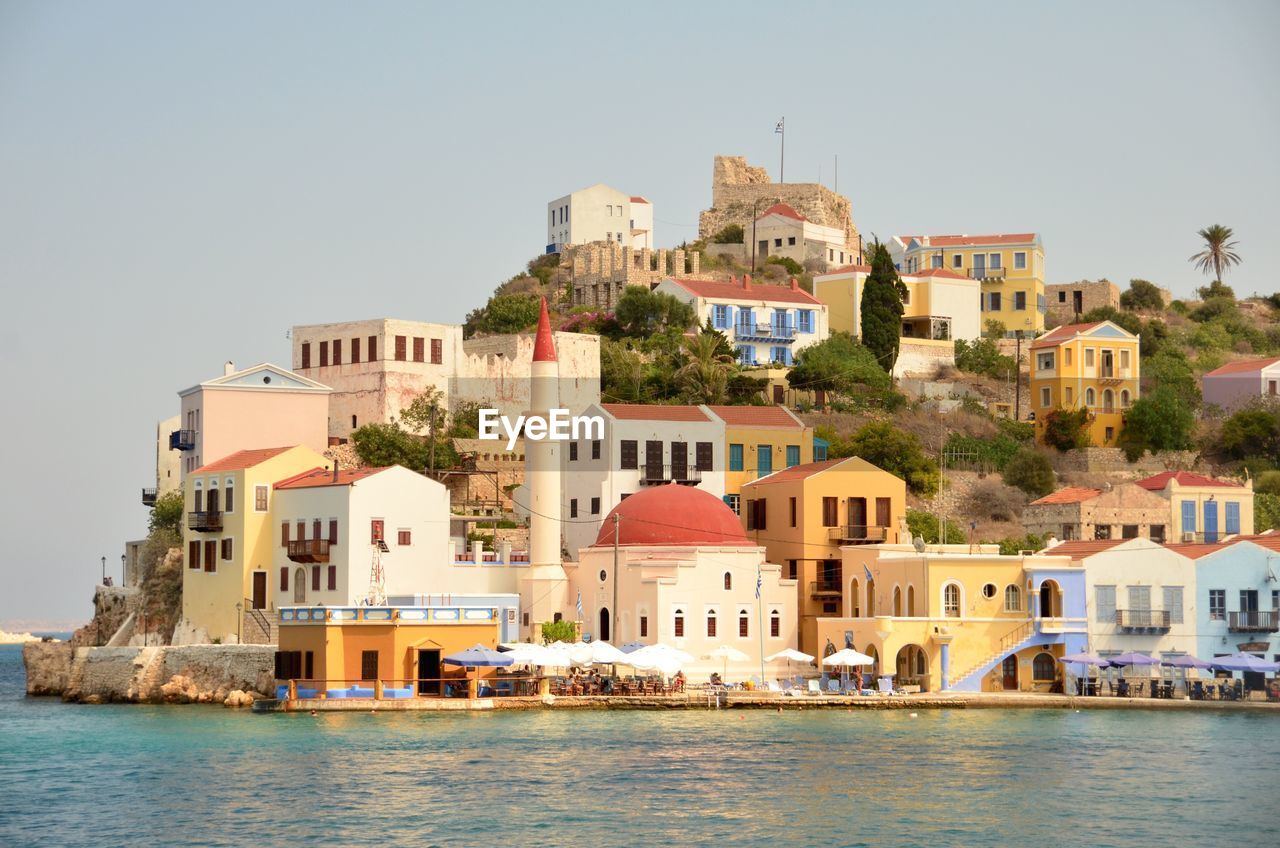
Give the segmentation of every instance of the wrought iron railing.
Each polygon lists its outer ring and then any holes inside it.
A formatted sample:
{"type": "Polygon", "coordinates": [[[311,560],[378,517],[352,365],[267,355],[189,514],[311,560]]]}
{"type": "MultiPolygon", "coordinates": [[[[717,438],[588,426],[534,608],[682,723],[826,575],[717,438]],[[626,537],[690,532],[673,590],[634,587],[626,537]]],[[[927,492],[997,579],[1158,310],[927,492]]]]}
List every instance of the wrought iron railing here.
{"type": "Polygon", "coordinates": [[[1256,611],[1241,611],[1228,613],[1228,630],[1239,632],[1280,632],[1280,611],[1256,611]]]}
{"type": "Polygon", "coordinates": [[[301,539],[289,541],[287,548],[287,555],[289,559],[298,562],[329,562],[331,541],[324,539],[301,539]]]}
{"type": "Polygon", "coordinates": [[[1118,627],[1136,629],[1169,629],[1171,622],[1171,612],[1163,610],[1141,609],[1130,610],[1118,609],[1116,613],[1116,623],[1118,627]]]}
{"type": "Polygon", "coordinates": [[[207,511],[197,511],[188,513],[188,528],[195,531],[217,531],[222,529],[222,512],[215,510],[207,511]]]}

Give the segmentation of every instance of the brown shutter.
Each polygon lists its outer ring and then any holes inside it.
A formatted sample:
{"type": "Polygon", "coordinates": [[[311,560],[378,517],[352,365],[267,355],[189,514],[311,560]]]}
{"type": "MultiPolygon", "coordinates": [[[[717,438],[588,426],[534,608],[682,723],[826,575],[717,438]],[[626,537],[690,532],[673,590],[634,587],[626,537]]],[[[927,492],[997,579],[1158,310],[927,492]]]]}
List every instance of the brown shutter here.
{"type": "Polygon", "coordinates": [[[300,367],[303,369],[308,369],[311,365],[311,348],[310,343],[303,343],[301,346],[301,362],[300,367]]]}
{"type": "Polygon", "coordinates": [[[336,519],[331,519],[329,522],[328,535],[328,540],[331,545],[336,545],[338,541],[338,523],[336,519]]]}
{"type": "Polygon", "coordinates": [[[312,566],[312,591],[320,591],[320,580],[321,572],[319,564],[312,566]]]}
{"type": "Polygon", "coordinates": [[[425,340],[420,337],[414,337],[413,342],[413,360],[416,362],[425,362],[425,340]]]}
{"type": "Polygon", "coordinates": [[[195,512],[201,512],[204,510],[203,505],[203,490],[198,488],[194,492],[193,504],[195,512]]]}
{"type": "Polygon", "coordinates": [[[230,486],[225,487],[224,506],[224,510],[227,512],[234,512],[234,488],[230,486]]]}
{"type": "Polygon", "coordinates": [[[221,540],[221,557],[224,561],[232,559],[232,540],[229,538],[225,538],[221,540]]]}
{"type": "Polygon", "coordinates": [[[395,361],[405,361],[407,354],[406,355],[407,345],[407,336],[396,335],[395,338],[395,361]]]}
{"type": "Polygon", "coordinates": [[[280,569],[280,592],[287,592],[289,588],[289,567],[284,567],[280,569]]]}
{"type": "Polygon", "coordinates": [[[351,363],[360,363],[360,340],[358,337],[351,340],[351,363]]]}
{"type": "Polygon", "coordinates": [[[193,569],[200,569],[200,553],[201,549],[200,542],[194,540],[189,542],[188,551],[188,568],[193,569]]]}
{"type": "Polygon", "coordinates": [[[323,341],[319,343],[319,365],[323,367],[327,366],[329,361],[328,356],[328,342],[323,341]]]}
{"type": "Polygon", "coordinates": [[[367,361],[372,362],[377,361],[378,357],[377,336],[369,336],[367,340],[368,341],[367,350],[367,361]]]}
{"type": "Polygon", "coordinates": [[[331,591],[336,590],[336,565],[328,565],[327,582],[327,588],[331,591]]]}
{"type": "Polygon", "coordinates": [[[434,364],[442,364],[442,340],[434,338],[431,341],[431,362],[434,364]]]}
{"type": "Polygon", "coordinates": [[[297,520],[296,525],[296,531],[297,541],[302,541],[306,539],[305,526],[305,522],[302,520],[297,520]]]}
{"type": "Polygon", "coordinates": [[[332,342],[333,350],[333,364],[338,365],[342,364],[342,343],[340,339],[336,339],[332,342]]]}
{"type": "Polygon", "coordinates": [[[636,469],[638,466],[638,446],[636,440],[623,440],[620,445],[620,467],[623,469],[636,469]]]}
{"type": "Polygon", "coordinates": [[[713,471],[713,445],[709,442],[696,442],[696,468],[700,471],[713,471]]]}
{"type": "Polygon", "coordinates": [[[288,521],[283,521],[281,525],[281,546],[287,548],[290,540],[290,527],[288,521]]]}
{"type": "Polygon", "coordinates": [[[216,564],[218,552],[216,540],[209,540],[205,542],[204,561],[204,570],[207,572],[212,572],[216,570],[216,564]]]}
{"type": "Polygon", "coordinates": [[[321,521],[318,519],[314,519],[312,527],[313,531],[312,534],[312,538],[316,540],[321,539],[321,521]]]}

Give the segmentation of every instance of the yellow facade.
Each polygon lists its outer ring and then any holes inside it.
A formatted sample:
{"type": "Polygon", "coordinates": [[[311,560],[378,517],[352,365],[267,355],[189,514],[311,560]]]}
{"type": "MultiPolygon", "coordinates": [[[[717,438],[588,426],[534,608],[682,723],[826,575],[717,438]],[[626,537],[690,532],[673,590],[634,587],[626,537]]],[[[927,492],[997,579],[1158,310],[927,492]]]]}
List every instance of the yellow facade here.
{"type": "Polygon", "coordinates": [[[183,624],[189,638],[231,642],[240,640],[242,608],[253,604],[256,592],[269,594],[274,541],[279,537],[271,512],[275,482],[330,463],[323,455],[303,445],[290,448],[240,452],[190,472],[184,484],[184,513],[183,624]],[[228,488],[232,491],[230,509],[226,509],[228,488]],[[209,500],[213,491],[217,492],[216,501],[209,500]]]}
{"type": "Polygon", "coordinates": [[[1062,639],[1041,635],[1050,632],[1085,631],[1086,621],[1064,618],[1063,574],[1074,569],[1067,557],[1000,556],[997,546],[935,545],[920,553],[908,545],[844,547],[843,554],[847,616],[819,618],[816,624],[817,653],[848,645],[877,659],[876,668],[864,670],[864,674],[892,673],[898,685],[919,686],[924,692],[948,688],[992,665],[970,688],[985,691],[1047,691],[1059,674],[1056,658],[1064,653],[1062,639]],[[1059,579],[1031,580],[1028,564],[1033,562],[1059,579]],[[943,645],[949,653],[947,686],[943,685],[943,645]],[[1053,663],[1034,664],[1035,657],[1048,653],[1053,663]]]}
{"type": "Polygon", "coordinates": [[[1057,328],[1033,342],[1030,352],[1030,377],[1031,403],[1035,416],[1037,441],[1042,443],[1047,415],[1057,409],[1075,410],[1083,407],[1089,410],[1089,436],[1093,446],[1116,447],[1123,426],[1125,413],[1139,396],[1140,360],[1140,342],[1138,337],[1110,322],[1099,322],[1092,324],[1070,325],[1057,328]]]}
{"type": "Polygon", "coordinates": [[[708,410],[725,422],[725,494],[732,506],[734,497],[740,497],[744,485],[758,478],[774,472],[813,461],[813,430],[783,407],[709,406],[708,410]]]}
{"type": "Polygon", "coordinates": [[[820,646],[815,643],[815,622],[819,616],[840,616],[846,614],[843,586],[841,546],[904,540],[902,526],[906,511],[906,492],[904,480],[856,457],[801,465],[743,485],[741,513],[748,537],[766,549],[768,561],[782,565],[784,576],[797,579],[800,648],[810,653],[820,646]]]}
{"type": "MultiPolygon", "coordinates": [[[[444,607],[440,608],[413,608],[411,620],[401,608],[336,608],[351,618],[335,619],[333,609],[283,609],[279,634],[279,651],[299,653],[302,685],[319,690],[347,688],[354,685],[371,686],[375,680],[387,687],[411,687],[419,694],[442,695],[441,681],[463,681],[469,674],[460,667],[439,665],[439,659],[479,644],[496,650],[500,636],[500,623],[497,609],[444,607]],[[366,653],[376,653],[376,677],[366,677],[366,653]],[[324,616],[319,622],[291,618],[289,613],[324,616]],[[433,659],[434,668],[427,669],[429,659],[433,659]]],[[[491,676],[495,669],[481,668],[468,676],[491,676]]]]}
{"type": "MultiPolygon", "coordinates": [[[[983,322],[998,320],[1008,332],[1040,333],[1044,328],[1045,302],[1043,245],[1036,233],[1014,235],[914,237],[907,239],[900,273],[907,275],[933,268],[942,268],[981,281],[981,306],[983,322]]],[[[837,328],[832,316],[832,329],[837,328]]]]}

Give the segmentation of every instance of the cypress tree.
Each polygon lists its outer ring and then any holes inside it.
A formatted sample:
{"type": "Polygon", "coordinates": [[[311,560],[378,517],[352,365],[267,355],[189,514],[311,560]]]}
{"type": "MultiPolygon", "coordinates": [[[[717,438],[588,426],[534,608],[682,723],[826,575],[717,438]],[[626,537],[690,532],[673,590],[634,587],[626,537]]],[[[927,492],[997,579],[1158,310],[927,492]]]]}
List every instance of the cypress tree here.
{"type": "Polygon", "coordinates": [[[864,284],[861,302],[861,332],[863,345],[872,351],[880,365],[887,373],[891,373],[899,351],[905,287],[899,277],[887,247],[876,240],[871,245],[868,252],[871,270],[864,284]]]}

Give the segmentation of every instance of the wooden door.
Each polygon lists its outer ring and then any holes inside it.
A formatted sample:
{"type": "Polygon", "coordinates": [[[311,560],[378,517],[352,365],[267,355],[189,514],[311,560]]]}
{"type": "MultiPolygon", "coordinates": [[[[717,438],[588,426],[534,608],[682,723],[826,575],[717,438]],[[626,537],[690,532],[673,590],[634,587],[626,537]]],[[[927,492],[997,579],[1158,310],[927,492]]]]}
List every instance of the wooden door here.
{"type": "Polygon", "coordinates": [[[647,440],[645,452],[645,479],[659,481],[664,479],[663,470],[663,442],[654,440],[647,440]]]}
{"type": "Polygon", "coordinates": [[[441,652],[437,649],[418,649],[417,691],[419,695],[441,695],[441,666],[440,662],[441,652]]]}
{"type": "Polygon", "coordinates": [[[252,576],[252,597],[251,601],[253,609],[267,609],[267,572],[255,571],[252,576]]]}
{"type": "Polygon", "coordinates": [[[675,480],[684,480],[688,479],[688,445],[684,442],[673,442],[671,446],[671,461],[672,473],[671,478],[675,480]]]}
{"type": "Polygon", "coordinates": [[[867,503],[865,498],[849,498],[847,511],[849,532],[851,538],[865,538],[867,521],[867,503]]]}
{"type": "Polygon", "coordinates": [[[1004,659],[1002,666],[1002,685],[1005,690],[1018,690],[1017,658],[1013,654],[1004,659]]]}

